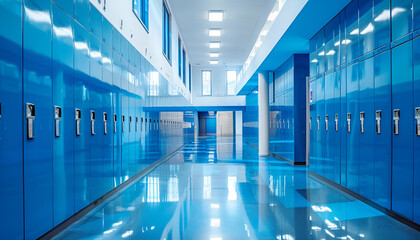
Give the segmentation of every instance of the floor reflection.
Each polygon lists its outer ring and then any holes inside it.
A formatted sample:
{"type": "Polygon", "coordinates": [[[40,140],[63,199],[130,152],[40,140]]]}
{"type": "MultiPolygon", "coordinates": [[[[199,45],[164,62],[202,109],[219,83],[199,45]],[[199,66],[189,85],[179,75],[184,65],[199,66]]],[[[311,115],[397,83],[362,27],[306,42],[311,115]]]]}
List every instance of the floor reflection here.
{"type": "Polygon", "coordinates": [[[420,239],[419,233],[361,202],[312,178],[308,173],[306,167],[292,167],[286,163],[273,158],[259,158],[256,150],[246,145],[247,139],[229,137],[200,138],[184,147],[181,151],[132,186],[106,202],[60,234],[56,239],[208,239],[216,240],[237,239],[276,239],[280,240],[311,239],[420,239]]]}

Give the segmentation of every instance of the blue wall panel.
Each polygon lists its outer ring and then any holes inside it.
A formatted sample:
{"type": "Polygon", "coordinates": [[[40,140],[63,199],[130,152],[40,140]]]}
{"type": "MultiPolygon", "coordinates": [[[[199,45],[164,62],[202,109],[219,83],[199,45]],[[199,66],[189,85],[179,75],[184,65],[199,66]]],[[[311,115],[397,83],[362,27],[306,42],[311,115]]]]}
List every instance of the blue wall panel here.
{"type": "Polygon", "coordinates": [[[3,216],[7,216],[0,226],[0,236],[5,239],[23,239],[24,234],[23,223],[23,166],[22,149],[23,135],[21,127],[8,127],[11,126],[23,126],[22,97],[22,5],[22,1],[0,1],[0,21],[5,24],[0,24],[0,70],[0,105],[1,109],[0,126],[0,187],[2,191],[0,199],[0,211],[3,216]]]}
{"type": "Polygon", "coordinates": [[[52,48],[51,1],[47,0],[39,0],[35,1],[27,0],[25,2],[23,28],[23,86],[24,104],[30,103],[35,105],[35,118],[33,126],[34,132],[34,139],[27,139],[28,131],[27,124],[24,124],[24,163],[25,237],[27,239],[33,239],[39,237],[53,226],[53,218],[52,153],[53,120],[52,99],[52,48]],[[42,14],[44,21],[39,22],[37,16],[42,14]]]}
{"type": "Polygon", "coordinates": [[[53,40],[52,44],[53,60],[53,85],[53,106],[57,106],[61,108],[61,120],[59,120],[59,129],[54,130],[55,136],[53,139],[53,164],[54,222],[55,226],[60,223],[75,213],[74,203],[75,199],[74,192],[74,146],[75,112],[73,104],[73,82],[74,78],[73,63],[73,47],[74,43],[73,34],[73,20],[57,6],[53,4],[53,40]]]}
{"type": "Polygon", "coordinates": [[[413,107],[413,98],[412,43],[411,41],[392,49],[392,110],[400,110],[399,135],[393,134],[393,141],[392,182],[392,210],[393,210],[411,219],[413,215],[413,131],[412,127],[414,122],[413,121],[414,112],[413,107]]]}

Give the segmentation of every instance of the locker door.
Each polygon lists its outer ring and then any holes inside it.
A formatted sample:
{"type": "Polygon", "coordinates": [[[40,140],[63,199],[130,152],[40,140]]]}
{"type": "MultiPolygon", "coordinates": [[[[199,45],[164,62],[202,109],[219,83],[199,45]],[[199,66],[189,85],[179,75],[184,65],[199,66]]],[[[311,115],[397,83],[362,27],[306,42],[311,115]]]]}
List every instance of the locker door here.
{"type": "Polygon", "coordinates": [[[114,149],[113,152],[113,156],[114,188],[122,183],[121,170],[121,133],[121,124],[122,126],[121,117],[122,116],[121,109],[121,58],[117,54],[113,53],[113,92],[112,96],[113,102],[113,121],[115,121],[115,130],[113,130],[113,145],[114,149]]]}
{"type": "Polygon", "coordinates": [[[129,81],[128,85],[129,89],[129,120],[129,140],[128,138],[129,144],[129,177],[132,177],[135,173],[135,164],[136,166],[135,159],[135,117],[136,113],[135,106],[135,100],[134,95],[133,93],[135,89],[134,86],[134,68],[130,63],[129,65],[129,81]]]}
{"type": "Polygon", "coordinates": [[[333,147],[334,143],[333,140],[334,132],[334,128],[331,124],[331,122],[334,122],[334,89],[335,73],[325,76],[325,115],[321,115],[321,119],[324,123],[324,128],[320,129],[325,135],[325,147],[324,145],[325,153],[324,164],[322,168],[325,171],[323,176],[331,180],[333,179],[334,164],[333,147]],[[328,125],[326,124],[328,120],[328,125]]]}
{"type": "Polygon", "coordinates": [[[129,112],[128,106],[129,107],[128,84],[128,64],[123,58],[122,63],[122,77],[121,81],[122,87],[122,94],[121,92],[122,100],[122,118],[124,118],[124,122],[122,124],[122,130],[121,128],[122,134],[122,173],[123,181],[127,180],[129,176],[129,162],[128,164],[129,158],[129,128],[128,124],[129,112]]]}
{"type": "Polygon", "coordinates": [[[24,136],[24,166],[25,234],[25,239],[34,239],[39,237],[53,227],[53,191],[52,180],[53,176],[52,161],[53,113],[52,108],[52,60],[52,50],[51,1],[47,0],[36,0],[38,1],[26,0],[24,7],[23,36],[23,92],[24,98],[23,102],[25,111],[24,136]],[[43,22],[38,20],[38,15],[42,15],[43,22]]]}
{"type": "Polygon", "coordinates": [[[137,166],[136,173],[140,171],[142,169],[140,165],[142,163],[140,162],[141,156],[141,125],[140,127],[141,121],[141,105],[140,103],[141,99],[139,95],[140,93],[140,86],[141,88],[140,81],[140,74],[141,74],[139,70],[136,70],[136,102],[135,106],[136,110],[136,141],[135,139],[136,146],[135,159],[137,166]]]}
{"type": "Polygon", "coordinates": [[[348,136],[347,129],[347,86],[347,69],[342,69],[340,72],[340,81],[341,79],[340,86],[341,86],[340,93],[340,100],[339,123],[340,145],[340,181],[342,186],[347,187],[347,134],[348,136]]]}
{"type": "Polygon", "coordinates": [[[379,55],[374,58],[375,103],[374,106],[375,116],[374,123],[379,125],[377,130],[375,125],[374,142],[374,162],[375,166],[374,183],[375,181],[374,190],[374,201],[384,207],[391,209],[391,152],[392,119],[391,98],[391,52],[389,51],[379,55]]]}
{"type": "Polygon", "coordinates": [[[340,118],[340,91],[341,75],[339,71],[334,74],[334,82],[333,86],[334,96],[333,107],[334,105],[334,110],[329,118],[330,125],[329,128],[333,134],[332,141],[333,151],[332,159],[333,163],[332,172],[332,180],[339,184],[340,184],[340,132],[340,128],[339,124],[340,118]]]}
{"type": "Polygon", "coordinates": [[[102,150],[104,138],[103,132],[104,126],[102,118],[103,111],[102,84],[102,61],[101,55],[102,43],[92,35],[90,35],[90,71],[89,69],[90,77],[90,112],[95,116],[90,116],[89,121],[91,122],[90,133],[90,150],[91,172],[92,181],[91,194],[91,200],[94,201],[103,195],[104,174],[103,163],[103,150],[102,150]]]}
{"type": "Polygon", "coordinates": [[[317,81],[317,103],[318,107],[317,110],[317,115],[318,115],[320,119],[319,118],[318,145],[318,153],[317,155],[319,159],[319,170],[318,170],[320,175],[325,176],[325,172],[326,146],[326,140],[325,123],[324,119],[325,115],[325,77],[321,78],[317,81]]]}
{"type": "Polygon", "coordinates": [[[53,67],[53,99],[54,113],[53,124],[54,128],[53,147],[53,178],[54,210],[54,224],[55,226],[74,214],[75,189],[74,188],[74,146],[75,112],[73,102],[73,80],[74,76],[73,65],[73,48],[74,44],[73,33],[73,20],[64,12],[60,8],[53,4],[53,67]]]}
{"type": "Polygon", "coordinates": [[[316,95],[316,81],[311,81],[309,87],[309,91],[310,113],[310,117],[309,121],[310,121],[310,152],[309,165],[311,170],[315,172],[317,162],[316,157],[317,137],[316,139],[317,133],[317,127],[316,129],[317,124],[316,120],[317,118],[317,114],[316,95]]]}
{"type": "Polygon", "coordinates": [[[356,192],[359,192],[358,182],[359,180],[359,137],[360,133],[359,108],[359,91],[358,68],[358,64],[347,67],[347,109],[346,120],[347,140],[347,188],[356,192]],[[350,127],[348,127],[348,123],[350,123],[350,127]]]}
{"type": "MultiPolygon", "coordinates": [[[[419,128],[420,120],[418,114],[418,109],[414,117],[415,119],[413,128],[414,142],[414,188],[413,186],[414,192],[414,210],[413,208],[414,215],[414,219],[418,224],[420,221],[420,152],[419,154],[420,146],[420,133],[417,129],[419,128]]],[[[420,38],[413,39],[414,75],[414,109],[420,108],[420,38]]]]}
{"type": "MultiPolygon", "coordinates": [[[[104,185],[104,193],[106,193],[113,188],[113,149],[112,145],[113,139],[113,126],[112,103],[112,77],[113,79],[112,70],[112,50],[106,45],[102,43],[102,65],[103,69],[102,76],[102,108],[103,106],[101,120],[105,124],[101,133],[104,139],[102,152],[103,156],[103,163],[104,185]]],[[[109,32],[111,31],[110,27],[108,30],[104,25],[104,36],[105,32],[109,32]]],[[[108,40],[109,43],[109,37],[108,40]]]]}
{"type": "Polygon", "coordinates": [[[81,25],[75,23],[74,34],[74,77],[75,75],[74,84],[74,117],[77,111],[80,111],[80,120],[73,120],[78,122],[72,134],[74,138],[75,180],[75,210],[76,212],[88,205],[91,201],[90,195],[92,182],[91,177],[91,168],[89,152],[91,136],[90,129],[90,102],[89,69],[89,32],[85,30],[81,25]]]}
{"type": "Polygon", "coordinates": [[[374,174],[375,170],[374,155],[374,138],[375,126],[374,93],[374,66],[373,57],[359,63],[359,112],[355,117],[355,121],[358,121],[360,125],[360,129],[354,129],[358,132],[360,141],[359,149],[360,153],[359,158],[359,193],[363,196],[371,200],[373,199],[374,185],[374,174]]]}
{"type": "Polygon", "coordinates": [[[392,55],[392,110],[395,111],[399,110],[399,122],[393,121],[394,131],[397,129],[395,127],[398,123],[399,131],[398,135],[393,134],[392,184],[392,210],[393,210],[409,218],[413,217],[413,140],[413,131],[412,127],[414,123],[413,95],[412,42],[410,41],[393,49],[391,53],[392,55]]]}
{"type": "Polygon", "coordinates": [[[6,239],[23,239],[23,177],[22,173],[23,165],[22,153],[23,149],[22,142],[23,133],[21,128],[22,124],[23,109],[22,94],[22,15],[22,2],[20,1],[0,1],[0,21],[5,24],[0,24],[0,70],[0,102],[0,186],[2,193],[0,199],[0,211],[3,217],[2,225],[0,225],[0,236],[6,239]],[[8,127],[10,126],[19,126],[17,127],[8,127]],[[13,216],[13,218],[7,217],[8,216],[13,216]]]}
{"type": "Polygon", "coordinates": [[[393,14],[391,21],[392,35],[392,41],[394,41],[412,31],[413,25],[412,20],[413,22],[412,15],[412,0],[391,0],[391,4],[392,8],[391,12],[398,12],[398,14],[393,14]]]}

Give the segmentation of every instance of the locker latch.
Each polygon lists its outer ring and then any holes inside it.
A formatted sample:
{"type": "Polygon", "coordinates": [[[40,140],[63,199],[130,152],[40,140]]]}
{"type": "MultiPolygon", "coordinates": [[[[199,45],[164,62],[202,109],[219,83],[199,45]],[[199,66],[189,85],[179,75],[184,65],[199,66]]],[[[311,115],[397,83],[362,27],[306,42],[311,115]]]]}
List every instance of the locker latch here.
{"type": "Polygon", "coordinates": [[[135,131],[138,132],[138,117],[136,117],[135,120],[136,121],[135,126],[135,131]]]}
{"type": "Polygon", "coordinates": [[[338,132],[338,114],[335,114],[335,131],[338,132]]]}
{"type": "Polygon", "coordinates": [[[0,120],[1,118],[1,101],[0,103],[0,120]]]}
{"type": "Polygon", "coordinates": [[[309,117],[309,129],[311,132],[312,125],[311,127],[312,123],[312,117],[309,117]]]}
{"type": "Polygon", "coordinates": [[[122,124],[121,127],[123,133],[124,131],[124,129],[125,117],[126,116],[122,115],[122,124]]]}
{"type": "Polygon", "coordinates": [[[362,134],[365,132],[364,124],[365,120],[365,112],[360,112],[360,130],[362,134]]]}
{"type": "Polygon", "coordinates": [[[283,119],[283,128],[286,129],[285,119],[283,119]]]}
{"type": "Polygon", "coordinates": [[[104,128],[104,134],[107,135],[107,114],[105,111],[103,114],[104,128]]]}
{"type": "Polygon", "coordinates": [[[328,127],[329,117],[327,114],[325,117],[325,131],[329,132],[328,131],[328,127]]]}
{"type": "Polygon", "coordinates": [[[35,111],[35,105],[30,103],[26,103],[26,109],[27,127],[27,138],[30,139],[34,139],[34,129],[35,111]]]}
{"type": "Polygon", "coordinates": [[[55,125],[55,137],[60,137],[60,123],[62,116],[62,111],[61,107],[57,106],[55,106],[54,109],[55,125]]]}
{"type": "Polygon", "coordinates": [[[143,116],[141,119],[141,133],[143,130],[143,116]]]}
{"type": "Polygon", "coordinates": [[[279,120],[277,121],[279,126],[279,129],[282,129],[282,126],[281,119],[277,119],[279,120]]]}
{"type": "Polygon", "coordinates": [[[80,136],[80,128],[81,114],[81,110],[76,108],[75,110],[75,114],[76,128],[76,136],[80,136]]]}
{"type": "Polygon", "coordinates": [[[152,128],[152,121],[150,117],[149,122],[149,129],[151,132],[152,128]]]}
{"type": "Polygon", "coordinates": [[[290,121],[291,120],[287,119],[287,128],[290,129],[290,121]]]}
{"type": "Polygon", "coordinates": [[[95,111],[91,110],[90,112],[91,128],[91,135],[95,135],[95,116],[96,118],[95,113],[95,111]]]}
{"type": "Polygon", "coordinates": [[[401,110],[397,109],[396,110],[395,109],[393,113],[394,127],[394,133],[395,135],[399,135],[399,125],[400,115],[400,111],[401,110]]]}
{"type": "Polygon", "coordinates": [[[320,116],[317,116],[317,131],[319,131],[320,127],[320,116]]]}
{"type": "Polygon", "coordinates": [[[113,125],[114,133],[118,132],[117,131],[117,116],[118,115],[114,114],[113,125]]]}
{"type": "Polygon", "coordinates": [[[129,116],[129,132],[131,132],[131,126],[132,118],[133,117],[129,116]]]}
{"type": "Polygon", "coordinates": [[[348,113],[347,116],[347,132],[351,132],[351,113],[348,113]]]}
{"type": "Polygon", "coordinates": [[[415,109],[415,118],[417,122],[416,125],[416,135],[419,136],[420,136],[420,107],[419,107],[415,109]]]}
{"type": "Polygon", "coordinates": [[[147,118],[145,118],[145,130],[147,133],[148,127],[147,122],[147,118]]]}
{"type": "Polygon", "coordinates": [[[381,134],[381,122],[382,114],[380,110],[376,111],[376,132],[377,134],[381,134]]]}

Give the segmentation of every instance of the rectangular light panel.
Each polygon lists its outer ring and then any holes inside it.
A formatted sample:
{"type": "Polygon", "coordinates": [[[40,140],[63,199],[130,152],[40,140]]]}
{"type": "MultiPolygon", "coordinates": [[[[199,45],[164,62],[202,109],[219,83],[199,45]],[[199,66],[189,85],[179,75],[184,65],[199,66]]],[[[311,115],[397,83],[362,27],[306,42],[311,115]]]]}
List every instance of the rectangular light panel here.
{"type": "Polygon", "coordinates": [[[223,21],[223,11],[209,11],[209,21],[214,21],[218,22],[223,21]]]}
{"type": "Polygon", "coordinates": [[[215,58],[219,57],[221,55],[218,53],[210,53],[210,57],[215,58]]]}
{"type": "Polygon", "coordinates": [[[210,42],[210,48],[216,49],[214,48],[220,48],[221,44],[220,42],[210,42]]]}
{"type": "Polygon", "coordinates": [[[209,29],[209,36],[212,37],[220,37],[221,35],[221,29],[209,29]]]}
{"type": "Polygon", "coordinates": [[[215,60],[211,60],[210,63],[211,65],[215,65],[219,64],[219,61],[215,60]]]}

